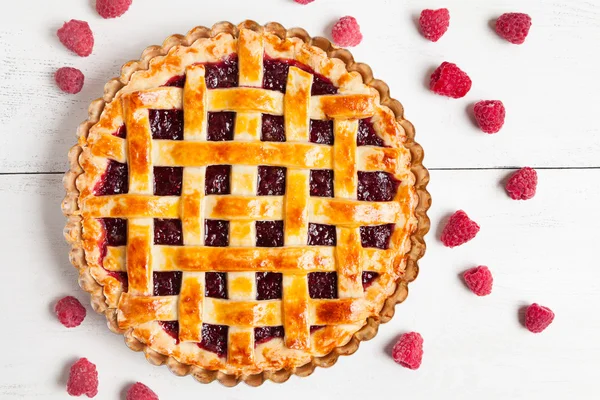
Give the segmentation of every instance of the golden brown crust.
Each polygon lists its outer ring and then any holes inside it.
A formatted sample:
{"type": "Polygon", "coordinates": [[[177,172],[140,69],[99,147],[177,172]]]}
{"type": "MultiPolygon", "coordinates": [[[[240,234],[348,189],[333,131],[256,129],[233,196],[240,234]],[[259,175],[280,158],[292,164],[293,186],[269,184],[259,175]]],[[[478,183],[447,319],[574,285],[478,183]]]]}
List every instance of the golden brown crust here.
{"type": "MultiPolygon", "coordinates": [[[[290,51],[290,41],[283,41],[276,38],[296,38],[326,52],[328,56],[340,60],[353,75],[340,76],[337,85],[357,78],[378,92],[381,104],[392,111],[375,114],[373,122],[387,144],[395,145],[399,139],[410,152],[412,176],[406,176],[418,199],[415,209],[416,228],[410,237],[408,256],[394,260],[394,264],[403,266],[404,273],[398,276],[394,293],[378,293],[368,290],[365,296],[385,296],[386,300],[378,318],[369,316],[366,324],[350,337],[344,346],[335,347],[338,342],[330,340],[337,335],[344,335],[344,331],[332,325],[316,332],[312,345],[320,348],[314,354],[326,354],[306,360],[303,366],[297,367],[293,361],[278,360],[282,369],[251,374],[230,374],[189,365],[181,358],[163,355],[143,344],[144,337],[136,337],[132,329],[124,332],[118,325],[114,301],[121,293],[106,293],[107,281],[115,278],[109,275],[93,277],[85,256],[81,238],[81,219],[77,202],[78,197],[91,189],[83,180],[77,181],[85,169],[88,173],[106,169],[78,145],[69,152],[71,167],[64,180],[67,195],[63,203],[63,211],[68,218],[65,236],[72,246],[71,259],[80,272],[80,285],[92,295],[92,303],[96,311],[105,313],[110,327],[115,332],[124,333],[129,347],[137,351],[143,350],[148,360],[156,365],[166,363],[173,372],[179,375],[191,374],[201,382],[209,382],[216,379],[228,387],[242,381],[254,386],[261,384],[267,378],[279,383],[287,380],[292,373],[306,377],[318,366],[329,366],[336,362],[338,356],[353,353],[361,340],[368,340],[376,334],[379,323],[388,321],[393,315],[395,304],[404,300],[407,294],[407,283],[415,279],[418,273],[417,261],[425,251],[423,237],[430,227],[426,212],[430,204],[430,197],[426,190],[429,175],[422,165],[423,151],[414,141],[414,128],[403,116],[403,109],[399,102],[389,97],[389,90],[383,82],[374,79],[368,65],[355,63],[349,51],[335,48],[324,38],[310,38],[304,30],[297,28],[286,30],[279,24],[271,23],[262,27],[251,21],[246,21],[237,27],[229,23],[218,23],[212,29],[196,27],[185,36],[177,35],[167,38],[162,47],[152,46],[145,50],[140,61],[133,61],[126,64],[119,79],[114,79],[106,85],[104,97],[91,103],[88,120],[81,125],[78,131],[81,144],[98,133],[89,130],[98,120],[106,103],[110,103],[116,93],[130,81],[133,73],[147,69],[150,62],[155,57],[165,55],[176,45],[190,46],[196,39],[211,37],[218,39],[225,34],[237,36],[241,27],[257,32],[264,30],[273,34],[267,37],[266,50],[284,55],[290,51]],[[405,136],[400,137],[390,130],[394,116],[404,130],[405,136]]],[[[311,306],[318,320],[323,322],[344,320],[351,324],[365,312],[348,298],[346,307],[330,307],[325,300],[303,304],[287,303],[284,297],[284,308],[290,309],[290,315],[303,316],[311,306]]],[[[343,117],[350,107],[344,100],[330,99],[323,96],[317,106],[311,105],[309,113],[343,117]]],[[[171,312],[167,298],[154,305],[150,297],[146,306],[167,314],[171,312]]],[[[367,158],[366,165],[386,165],[386,169],[395,167],[389,162],[374,155],[367,158]]],[[[269,346],[258,345],[256,358],[269,361],[270,353],[269,346]]],[[[311,52],[316,51],[309,47],[307,52],[298,56],[299,61],[311,66],[311,52]]],[[[367,101],[357,103],[360,107],[353,106],[353,115],[362,110],[369,111],[372,105],[367,101]]],[[[302,334],[298,337],[285,339],[297,342],[300,348],[307,346],[302,334]]],[[[348,209],[348,204],[339,204],[341,215],[360,212],[348,209]]],[[[105,145],[114,155],[123,150],[115,143],[105,145]]],[[[236,355],[244,354],[243,337],[248,332],[240,332],[240,348],[236,355]]],[[[219,370],[219,361],[215,359],[204,362],[219,370]]],[[[368,250],[364,256],[373,259],[380,257],[368,250]]],[[[157,204],[156,207],[165,207],[166,213],[174,204],[157,204]]],[[[95,129],[113,129],[96,124],[95,129]]],[[[411,192],[397,195],[411,197],[411,192]]],[[[288,347],[295,348],[294,343],[289,343],[288,347]]],[[[346,234],[351,241],[351,231],[346,234]]],[[[249,318],[245,315],[233,317],[249,318]]],[[[395,231],[394,236],[403,234],[395,231]]],[[[252,117],[247,122],[252,125],[252,117]]],[[[258,81],[258,76],[251,79],[258,81]]]]}

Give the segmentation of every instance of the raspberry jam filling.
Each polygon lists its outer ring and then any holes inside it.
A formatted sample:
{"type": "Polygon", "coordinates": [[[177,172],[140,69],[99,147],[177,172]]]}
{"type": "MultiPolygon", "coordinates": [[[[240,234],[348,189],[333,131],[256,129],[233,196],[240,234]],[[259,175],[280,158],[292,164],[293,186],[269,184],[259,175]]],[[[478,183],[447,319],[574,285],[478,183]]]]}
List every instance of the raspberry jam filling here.
{"type": "Polygon", "coordinates": [[[334,192],[333,185],[333,170],[310,170],[310,195],[318,197],[333,197],[334,192]]]}
{"type": "Polygon", "coordinates": [[[127,165],[113,160],[108,160],[108,162],[106,170],[97,184],[94,189],[94,193],[98,196],[122,194],[127,193],[129,188],[128,183],[129,183],[128,176],[128,169],[127,165]]]}
{"type": "Polygon", "coordinates": [[[263,300],[282,299],[282,273],[266,272],[256,272],[257,300],[263,300]]]}
{"type": "Polygon", "coordinates": [[[127,241],[127,220],[119,218],[103,218],[99,220],[103,225],[105,232],[105,245],[110,246],[125,246],[127,241]]]}
{"type": "Polygon", "coordinates": [[[178,271],[171,272],[153,272],[153,279],[154,286],[153,295],[155,296],[174,296],[179,294],[181,289],[182,277],[182,272],[178,271]]]}
{"type": "MultiPolygon", "coordinates": [[[[127,220],[119,218],[102,218],[98,220],[102,225],[104,230],[104,234],[100,246],[100,262],[102,262],[107,253],[107,246],[125,246],[127,242],[127,220]]],[[[107,271],[108,275],[118,280],[123,286],[124,293],[128,291],[128,281],[126,272],[114,271],[107,271]]]]}
{"type": "Polygon", "coordinates": [[[234,133],[235,113],[233,112],[208,112],[207,139],[209,141],[229,141],[233,140],[234,133]]]}
{"type": "Polygon", "coordinates": [[[312,96],[331,94],[336,94],[338,90],[329,79],[317,73],[309,67],[294,60],[284,59],[273,59],[265,56],[263,64],[264,68],[263,83],[263,87],[266,89],[279,91],[285,94],[287,83],[287,79],[290,65],[311,73],[313,76],[313,81],[311,91],[312,96]]]}
{"type": "Polygon", "coordinates": [[[121,125],[117,130],[117,131],[112,134],[115,136],[125,139],[127,134],[126,125],[121,125]]]}
{"type": "Polygon", "coordinates": [[[357,196],[359,201],[370,201],[375,202],[390,201],[395,197],[399,183],[390,173],[380,171],[372,172],[366,172],[358,171],[358,187],[357,196]]]}
{"type": "Polygon", "coordinates": [[[159,321],[159,323],[165,332],[175,339],[176,340],[176,344],[179,344],[179,339],[178,335],[179,329],[179,325],[178,321],[159,321]]]}
{"type": "Polygon", "coordinates": [[[285,142],[286,140],[284,122],[283,116],[279,116],[267,114],[262,114],[262,120],[261,137],[261,141],[280,142],[285,142]]]}
{"type": "Polygon", "coordinates": [[[161,110],[149,109],[149,121],[153,139],[178,140],[183,140],[183,110],[175,109],[161,110]]]}
{"type": "Polygon", "coordinates": [[[384,147],[385,145],[383,141],[376,133],[370,118],[368,119],[363,119],[359,120],[359,123],[357,135],[357,146],[373,146],[384,147]]]}
{"type": "Polygon", "coordinates": [[[228,299],[227,282],[227,274],[219,272],[205,272],[205,296],[213,298],[228,299]]]}
{"type": "Polygon", "coordinates": [[[197,345],[201,348],[216,353],[220,357],[225,357],[227,354],[227,348],[228,326],[221,325],[203,324],[202,327],[202,341],[197,345]]]}
{"type": "Polygon", "coordinates": [[[181,246],[183,245],[182,222],[178,219],[154,219],[154,245],[162,245],[181,246]]]}
{"type": "Polygon", "coordinates": [[[116,279],[122,284],[123,288],[123,292],[128,292],[128,279],[127,274],[126,272],[114,271],[108,271],[108,275],[116,279]]]}
{"type": "Polygon", "coordinates": [[[311,89],[311,95],[315,96],[319,95],[338,94],[338,88],[327,78],[312,71],[313,75],[313,83],[311,89]]]}
{"type": "Polygon", "coordinates": [[[257,196],[281,196],[285,194],[286,178],[286,167],[258,166],[258,179],[257,196]]]}
{"type": "Polygon", "coordinates": [[[309,140],[314,143],[321,144],[334,145],[334,128],[332,120],[310,120],[310,127],[309,140]]]}
{"type": "MultiPolygon", "coordinates": [[[[197,343],[198,347],[217,354],[220,357],[225,357],[227,354],[227,345],[228,327],[221,325],[203,324],[201,333],[202,337],[201,342],[197,343]]],[[[179,344],[179,325],[178,321],[159,321],[159,323],[165,332],[175,339],[177,344],[179,344]]]]}
{"type": "MultiPolygon", "coordinates": [[[[223,59],[222,61],[214,63],[204,63],[205,69],[205,77],[206,85],[208,89],[238,87],[238,61],[237,54],[231,54],[223,59]]],[[[171,77],[164,85],[165,86],[184,88],[186,80],[185,75],[171,77]]]]}
{"type": "Polygon", "coordinates": [[[177,75],[179,76],[174,76],[167,81],[163,86],[170,87],[176,87],[183,88],[185,85],[186,79],[186,75],[177,75]]]}
{"type": "Polygon", "coordinates": [[[385,225],[369,226],[364,226],[360,227],[361,244],[365,248],[377,248],[385,250],[389,248],[390,238],[394,229],[394,224],[383,224],[385,225]]]}
{"type": "Polygon", "coordinates": [[[237,54],[231,54],[223,59],[221,62],[213,63],[205,63],[205,77],[206,85],[208,89],[237,87],[239,74],[238,69],[238,59],[237,54]]]}
{"type": "Polygon", "coordinates": [[[256,221],[256,247],[282,247],[284,244],[284,240],[283,221],[279,220],[280,221],[256,221]]]}
{"type": "Polygon", "coordinates": [[[375,280],[379,275],[380,274],[376,272],[364,271],[362,274],[362,281],[363,289],[367,289],[375,280]]]}
{"type": "Polygon", "coordinates": [[[154,190],[154,194],[158,196],[180,196],[182,187],[183,169],[182,167],[154,167],[153,170],[154,190]]]}
{"type": "Polygon", "coordinates": [[[230,181],[231,165],[212,165],[206,167],[205,182],[205,195],[218,194],[230,194],[230,181]]]}
{"type": "Polygon", "coordinates": [[[255,346],[259,344],[267,342],[274,338],[284,338],[284,331],[283,326],[267,326],[265,327],[258,327],[254,328],[254,334],[255,346]]]}
{"type": "Polygon", "coordinates": [[[309,294],[312,299],[333,299],[338,297],[337,273],[335,272],[313,272],[308,274],[308,282],[309,294]]]}
{"type": "Polygon", "coordinates": [[[309,223],[308,230],[308,246],[336,246],[337,242],[336,233],[336,227],[332,225],[309,223]]]}
{"type": "Polygon", "coordinates": [[[225,247],[229,245],[229,221],[223,220],[215,220],[205,219],[205,245],[215,247],[225,247]]]}

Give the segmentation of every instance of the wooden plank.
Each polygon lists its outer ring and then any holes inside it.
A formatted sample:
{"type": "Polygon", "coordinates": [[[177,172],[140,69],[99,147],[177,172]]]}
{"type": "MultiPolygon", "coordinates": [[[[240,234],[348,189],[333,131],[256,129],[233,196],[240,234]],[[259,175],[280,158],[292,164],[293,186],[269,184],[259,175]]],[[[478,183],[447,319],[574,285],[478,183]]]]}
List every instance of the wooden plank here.
{"type": "Polygon", "coordinates": [[[417,127],[418,141],[425,147],[428,167],[488,167],[528,165],[541,166],[600,166],[600,125],[594,119],[600,100],[600,83],[596,71],[600,55],[595,50],[600,39],[600,3],[588,0],[549,1],[541,0],[510,0],[499,2],[483,2],[476,0],[458,0],[436,5],[451,7],[453,25],[443,39],[434,44],[423,39],[414,25],[415,17],[424,6],[420,0],[375,2],[368,8],[359,0],[319,1],[303,8],[290,0],[265,0],[262,8],[250,7],[244,0],[230,0],[225,14],[221,7],[206,7],[204,2],[148,0],[132,6],[130,11],[117,20],[100,20],[89,1],[63,0],[60,7],[46,0],[11,2],[9,11],[0,14],[0,49],[2,53],[0,81],[0,149],[0,172],[32,172],[65,170],[67,149],[74,144],[76,127],[87,115],[86,109],[91,100],[101,96],[104,83],[117,74],[121,65],[138,56],[147,45],[160,43],[173,32],[183,33],[197,24],[209,25],[225,18],[235,21],[251,18],[264,22],[275,19],[287,26],[301,25],[314,35],[329,35],[330,23],[343,14],[357,15],[364,34],[364,42],[353,50],[356,59],[370,64],[376,76],[389,84],[393,95],[404,104],[407,116],[417,127]],[[474,83],[472,91],[464,99],[454,100],[431,94],[427,87],[430,72],[444,60],[456,63],[471,75],[474,83]],[[97,42],[89,58],[79,58],[65,49],[56,38],[55,31],[66,18],[89,20],[97,42]],[[500,99],[505,102],[508,114],[505,128],[494,137],[479,132],[467,115],[468,106],[481,99],[500,99]],[[530,12],[534,20],[530,35],[523,46],[512,45],[498,38],[488,24],[493,17],[510,10],[530,12]],[[52,79],[54,70],[65,65],[81,68],[87,77],[82,93],[71,95],[60,93],[52,79]]]}
{"type": "Polygon", "coordinates": [[[455,398],[472,399],[596,398],[598,394],[596,379],[600,357],[600,317],[597,308],[600,303],[600,271],[597,260],[600,189],[600,170],[539,170],[539,188],[536,198],[522,203],[508,199],[499,183],[512,171],[433,171],[430,188],[434,201],[430,214],[433,227],[419,278],[412,284],[409,299],[397,308],[396,318],[382,327],[374,340],[363,343],[356,355],[341,359],[334,368],[317,370],[311,378],[294,378],[283,385],[266,384],[260,391],[243,385],[229,390],[217,384],[202,386],[190,378],[177,378],[164,367],[154,368],[140,354],[128,350],[120,337],[109,332],[102,317],[89,308],[89,296],[76,286],[76,273],[67,260],[68,248],[61,237],[64,220],[58,208],[63,194],[60,175],[0,176],[0,219],[4,228],[0,232],[3,254],[3,283],[0,295],[4,318],[0,341],[6,344],[0,370],[0,398],[10,400],[29,398],[64,399],[68,364],[83,355],[98,365],[100,380],[99,399],[124,398],[123,391],[128,384],[139,380],[151,386],[161,398],[187,398],[200,392],[211,398],[251,399],[362,398],[376,393],[384,398],[400,395],[413,399],[455,398]],[[480,234],[471,242],[454,249],[444,248],[439,241],[439,221],[460,207],[482,226],[480,234]],[[386,353],[397,334],[415,329],[425,337],[425,354],[421,370],[414,372],[397,366],[386,353]],[[557,316],[553,325],[540,335],[529,334],[518,322],[518,309],[533,301],[552,307],[557,316]],[[60,326],[52,312],[53,302],[64,295],[74,295],[86,305],[88,316],[81,326],[70,330],[60,326]],[[462,284],[458,276],[464,269],[481,264],[488,265],[495,276],[493,295],[483,298],[474,297],[462,284]]]}

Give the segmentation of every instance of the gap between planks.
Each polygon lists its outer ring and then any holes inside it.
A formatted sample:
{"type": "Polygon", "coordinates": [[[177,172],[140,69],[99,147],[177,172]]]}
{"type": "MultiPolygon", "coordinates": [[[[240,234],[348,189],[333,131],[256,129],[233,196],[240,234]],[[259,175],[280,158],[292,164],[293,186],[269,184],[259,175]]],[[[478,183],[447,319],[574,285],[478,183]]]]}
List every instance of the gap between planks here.
{"type": "MultiPolygon", "coordinates": [[[[500,170],[509,170],[520,169],[522,166],[502,166],[500,167],[442,167],[426,168],[430,171],[477,171],[500,170]]],[[[600,169],[600,166],[569,166],[547,167],[540,167],[535,166],[530,167],[537,170],[593,170],[600,169]]],[[[29,175],[63,175],[67,171],[43,171],[39,172],[0,172],[0,176],[29,175]]]]}

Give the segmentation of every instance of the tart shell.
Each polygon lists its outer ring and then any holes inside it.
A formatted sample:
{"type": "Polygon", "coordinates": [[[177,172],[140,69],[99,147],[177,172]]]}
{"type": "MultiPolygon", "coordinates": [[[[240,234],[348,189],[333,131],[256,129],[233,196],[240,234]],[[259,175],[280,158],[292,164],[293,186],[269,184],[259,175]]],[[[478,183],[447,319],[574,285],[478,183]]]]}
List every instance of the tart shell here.
{"type": "Polygon", "coordinates": [[[126,63],[122,68],[120,77],[112,79],[105,85],[103,97],[95,100],[89,106],[87,120],[79,125],[77,133],[80,144],[84,142],[92,126],[98,122],[104,108],[129,81],[134,72],[148,69],[150,60],[156,57],[166,55],[173,46],[188,46],[198,39],[213,37],[222,32],[237,36],[241,27],[258,31],[264,30],[281,38],[295,37],[326,52],[329,57],[343,60],[348,71],[356,71],[361,75],[364,83],[379,92],[381,104],[392,110],[398,122],[406,131],[406,141],[403,145],[411,152],[411,171],[415,177],[415,189],[419,199],[415,212],[418,223],[416,229],[410,237],[411,245],[404,274],[398,279],[395,292],[386,301],[378,317],[369,317],[366,324],[343,346],[337,347],[325,356],[312,358],[311,362],[295,368],[264,372],[252,375],[232,375],[178,362],[175,358],[158,353],[134,337],[131,330],[124,331],[118,328],[116,309],[108,307],[101,285],[92,277],[82,246],[82,227],[78,202],[79,192],[76,186],[76,179],[84,172],[79,162],[82,149],[79,143],[69,150],[70,169],[63,178],[66,195],[62,203],[62,210],[67,219],[63,235],[71,246],[70,261],[79,270],[79,285],[91,295],[91,303],[94,310],[106,316],[108,326],[113,332],[124,335],[127,346],[134,351],[143,351],[148,361],[155,365],[166,364],[173,373],[180,376],[191,375],[200,382],[207,383],[217,380],[225,386],[234,386],[242,381],[251,386],[260,386],[266,379],[278,383],[285,382],[291,375],[308,376],[318,367],[331,367],[340,355],[352,355],[358,348],[361,341],[371,339],[376,335],[379,325],[393,318],[395,305],[404,301],[408,294],[408,283],[416,279],[419,270],[418,261],[424,254],[426,247],[424,238],[430,227],[430,221],[426,214],[432,200],[426,189],[429,179],[429,173],[422,163],[424,152],[420,145],[414,141],[415,133],[414,126],[404,118],[404,109],[400,102],[390,97],[389,88],[383,81],[374,78],[371,68],[367,64],[355,62],[351,53],[347,50],[336,47],[324,37],[311,38],[303,28],[286,29],[281,24],[272,22],[262,26],[256,22],[247,20],[237,26],[229,22],[218,22],[210,28],[201,26],[195,27],[185,35],[172,35],[160,46],[150,46],[144,50],[139,60],[126,63]]]}

